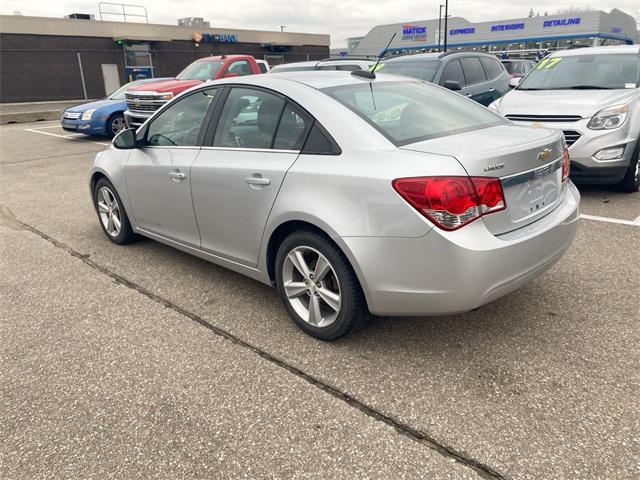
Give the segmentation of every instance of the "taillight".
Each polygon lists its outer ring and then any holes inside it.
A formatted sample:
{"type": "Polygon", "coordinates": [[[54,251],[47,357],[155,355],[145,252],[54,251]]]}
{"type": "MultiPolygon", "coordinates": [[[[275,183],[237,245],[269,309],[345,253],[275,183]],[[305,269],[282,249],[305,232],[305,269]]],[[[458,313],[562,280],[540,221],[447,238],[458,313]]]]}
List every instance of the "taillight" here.
{"type": "Polygon", "coordinates": [[[446,177],[422,177],[397,179],[392,182],[392,186],[405,200],[436,225],[445,230],[455,230],[477,219],[484,215],[505,209],[505,202],[502,187],[499,179],[488,177],[472,177],[448,176],[446,177]]]}
{"type": "Polygon", "coordinates": [[[562,175],[562,180],[563,182],[567,180],[569,176],[570,170],[570,157],[568,149],[566,145],[565,144],[563,151],[562,175]]]}

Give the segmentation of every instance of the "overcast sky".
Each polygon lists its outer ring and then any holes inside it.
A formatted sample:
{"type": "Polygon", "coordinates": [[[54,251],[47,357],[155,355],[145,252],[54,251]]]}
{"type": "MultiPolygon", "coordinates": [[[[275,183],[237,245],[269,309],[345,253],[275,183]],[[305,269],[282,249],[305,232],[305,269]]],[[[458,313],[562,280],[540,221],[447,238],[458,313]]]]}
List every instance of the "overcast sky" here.
{"type": "MultiPolygon", "coordinates": [[[[330,34],[332,47],[346,46],[346,37],[364,35],[375,25],[438,17],[438,6],[443,0],[285,0],[126,0],[130,4],[144,5],[147,9],[150,23],[175,24],[177,17],[203,16],[214,27],[231,27],[247,29],[278,30],[282,24],[290,31],[324,33],[330,34]]],[[[608,11],[613,8],[618,8],[640,19],[640,0],[455,0],[450,0],[450,15],[463,17],[470,21],[482,21],[523,17],[527,16],[531,7],[542,15],[546,10],[551,14],[563,8],[594,8],[608,11]]],[[[71,12],[98,14],[98,1],[50,0],[0,0],[0,13],[9,14],[18,11],[25,15],[61,17],[71,12]]],[[[109,17],[114,21],[118,17],[109,17]]]]}

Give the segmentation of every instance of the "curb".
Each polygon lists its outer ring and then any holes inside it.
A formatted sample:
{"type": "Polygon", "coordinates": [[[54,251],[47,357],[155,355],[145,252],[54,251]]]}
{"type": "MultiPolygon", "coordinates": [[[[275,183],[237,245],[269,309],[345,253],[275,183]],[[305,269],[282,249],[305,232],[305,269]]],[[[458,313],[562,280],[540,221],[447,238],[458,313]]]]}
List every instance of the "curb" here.
{"type": "Polygon", "coordinates": [[[59,120],[62,114],[62,109],[58,110],[51,110],[35,112],[4,113],[0,114],[0,124],[23,123],[52,120],[59,120]]]}

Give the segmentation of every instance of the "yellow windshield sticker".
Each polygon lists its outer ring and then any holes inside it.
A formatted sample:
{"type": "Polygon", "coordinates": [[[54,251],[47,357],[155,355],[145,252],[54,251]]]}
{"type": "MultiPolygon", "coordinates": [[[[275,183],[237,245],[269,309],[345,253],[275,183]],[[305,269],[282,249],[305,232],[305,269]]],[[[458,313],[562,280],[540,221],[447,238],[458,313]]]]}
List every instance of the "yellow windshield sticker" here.
{"type": "Polygon", "coordinates": [[[561,57],[556,57],[558,58],[546,58],[542,60],[537,64],[536,68],[539,69],[550,69],[555,67],[562,59],[561,57]]]}
{"type": "Polygon", "coordinates": [[[383,63],[381,63],[376,66],[375,65],[375,70],[373,65],[371,68],[370,66],[370,71],[372,71],[374,73],[379,70],[383,68],[385,64],[383,63]]]}

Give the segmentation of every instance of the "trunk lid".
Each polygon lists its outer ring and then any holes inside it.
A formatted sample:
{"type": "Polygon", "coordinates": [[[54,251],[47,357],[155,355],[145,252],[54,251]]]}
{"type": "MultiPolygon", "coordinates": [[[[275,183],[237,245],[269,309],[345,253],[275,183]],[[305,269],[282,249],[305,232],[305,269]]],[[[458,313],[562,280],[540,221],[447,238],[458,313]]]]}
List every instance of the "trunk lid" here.
{"type": "Polygon", "coordinates": [[[506,209],[481,217],[492,234],[498,235],[520,228],[541,218],[553,210],[560,200],[563,192],[562,171],[563,137],[560,131],[508,125],[503,125],[419,142],[401,147],[408,150],[454,156],[470,176],[500,178],[505,198],[506,209]]]}

